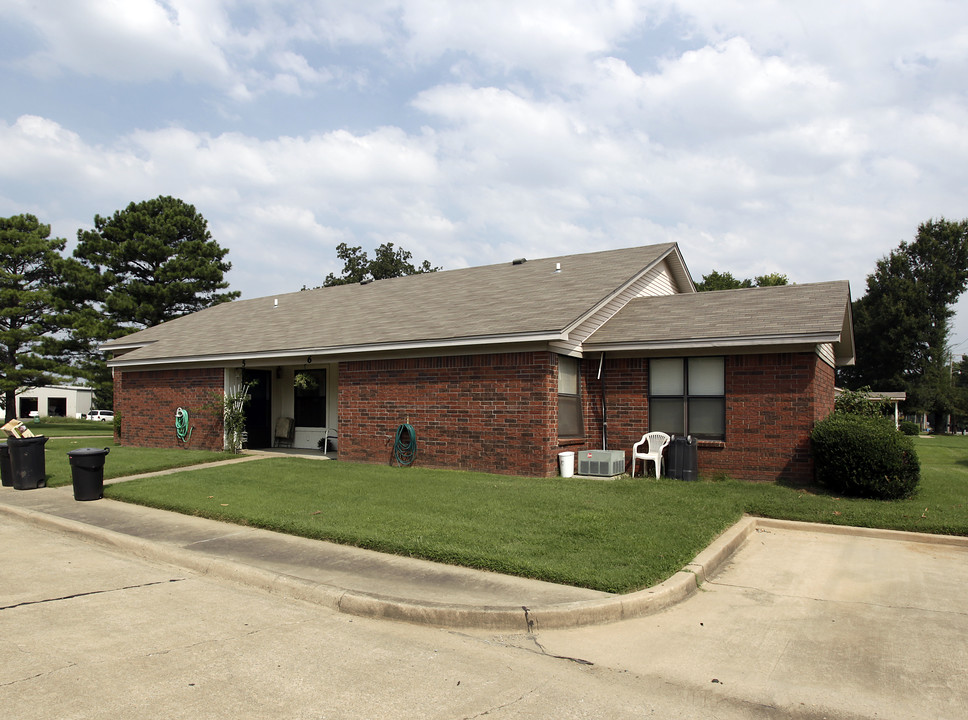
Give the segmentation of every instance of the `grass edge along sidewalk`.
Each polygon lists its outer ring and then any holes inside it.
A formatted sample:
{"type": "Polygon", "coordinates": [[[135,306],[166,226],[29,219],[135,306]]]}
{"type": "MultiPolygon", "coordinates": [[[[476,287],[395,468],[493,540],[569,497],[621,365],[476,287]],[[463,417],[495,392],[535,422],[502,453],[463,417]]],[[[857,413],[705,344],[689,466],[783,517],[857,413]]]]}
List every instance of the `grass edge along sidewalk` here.
{"type": "Polygon", "coordinates": [[[72,476],[68,454],[70,450],[89,447],[110,449],[104,467],[105,481],[133,475],[194,466],[206,463],[238,459],[240,455],[224,452],[182,449],[146,448],[115,445],[111,436],[81,437],[51,437],[45,445],[45,467],[48,487],[55,487],[72,484],[72,476]]]}
{"type": "Polygon", "coordinates": [[[730,480],[689,483],[665,479],[586,480],[578,478],[524,478],[477,473],[280,458],[227,467],[217,467],[113,485],[106,490],[107,497],[225,521],[408,556],[619,593],[651,586],[672,576],[744,513],[773,518],[968,536],[968,437],[936,437],[917,440],[923,476],[920,492],[912,499],[890,502],[842,498],[813,490],[730,480]]]}

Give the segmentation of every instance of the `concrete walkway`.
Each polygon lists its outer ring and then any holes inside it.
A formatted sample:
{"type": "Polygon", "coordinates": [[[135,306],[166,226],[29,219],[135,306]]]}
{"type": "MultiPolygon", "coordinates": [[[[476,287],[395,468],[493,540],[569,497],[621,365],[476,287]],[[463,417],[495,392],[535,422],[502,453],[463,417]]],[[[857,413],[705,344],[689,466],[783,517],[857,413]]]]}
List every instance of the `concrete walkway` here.
{"type": "MultiPolygon", "coordinates": [[[[968,546],[968,538],[813,525],[745,518],[724,533],[682,570],[660,585],[624,596],[390,555],[108,500],[75,502],[71,486],[20,491],[5,486],[0,493],[0,513],[156,562],[166,563],[289,597],[314,602],[342,613],[445,627],[524,632],[602,624],[650,614],[685,599],[717,571],[758,527],[808,528],[815,531],[968,546]]],[[[251,456],[230,462],[252,462],[261,456],[251,456]]]]}

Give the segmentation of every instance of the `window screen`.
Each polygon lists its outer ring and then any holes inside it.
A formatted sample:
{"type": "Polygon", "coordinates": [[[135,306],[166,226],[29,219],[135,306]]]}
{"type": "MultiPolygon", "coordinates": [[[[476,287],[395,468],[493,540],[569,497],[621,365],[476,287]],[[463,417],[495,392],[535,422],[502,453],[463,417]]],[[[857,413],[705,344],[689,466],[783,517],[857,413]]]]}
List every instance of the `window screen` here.
{"type": "Polygon", "coordinates": [[[326,428],[326,370],[300,370],[296,376],[302,376],[294,388],[294,418],[296,427],[326,428]]]}
{"type": "Polygon", "coordinates": [[[658,430],[673,435],[689,435],[704,439],[725,439],[725,365],[723,357],[699,357],[695,358],[670,358],[654,359],[650,361],[649,406],[650,430],[658,430]]]}
{"type": "Polygon", "coordinates": [[[558,437],[581,437],[583,433],[583,428],[579,387],[580,387],[579,376],[580,363],[578,359],[558,355],[558,437]]]}

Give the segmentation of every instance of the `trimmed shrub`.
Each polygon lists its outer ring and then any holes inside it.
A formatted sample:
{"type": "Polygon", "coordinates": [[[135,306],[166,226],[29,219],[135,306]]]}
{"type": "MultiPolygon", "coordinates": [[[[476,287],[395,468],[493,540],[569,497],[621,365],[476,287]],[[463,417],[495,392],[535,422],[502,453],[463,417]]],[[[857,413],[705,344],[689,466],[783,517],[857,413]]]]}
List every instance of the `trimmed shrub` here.
{"type": "Polygon", "coordinates": [[[920,429],[917,423],[912,421],[901,421],[899,424],[899,429],[904,435],[911,436],[916,436],[920,434],[920,429]]]}
{"type": "Polygon", "coordinates": [[[914,493],[920,481],[920,465],[911,438],[895,430],[893,421],[881,418],[835,413],[817,423],[811,435],[816,481],[838,494],[877,499],[896,499],[908,497],[914,493]]]}

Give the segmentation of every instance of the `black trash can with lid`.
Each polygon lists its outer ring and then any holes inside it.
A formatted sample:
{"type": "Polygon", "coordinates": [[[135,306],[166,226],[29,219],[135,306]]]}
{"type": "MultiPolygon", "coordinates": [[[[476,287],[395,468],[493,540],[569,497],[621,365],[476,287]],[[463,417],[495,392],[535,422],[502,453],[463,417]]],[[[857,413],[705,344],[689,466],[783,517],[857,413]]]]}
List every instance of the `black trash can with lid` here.
{"type": "Polygon", "coordinates": [[[36,436],[23,438],[11,437],[7,439],[14,489],[22,490],[46,487],[45,454],[44,446],[49,438],[45,436],[36,436]]]}
{"type": "Polygon", "coordinates": [[[106,456],[109,452],[110,448],[78,448],[68,452],[69,460],[71,467],[74,498],[78,501],[100,500],[103,496],[103,472],[106,456]]]}
{"type": "Polygon", "coordinates": [[[0,481],[2,481],[2,486],[7,487],[12,487],[13,483],[9,449],[6,441],[0,443],[0,481]]]}
{"type": "Polygon", "coordinates": [[[667,453],[667,473],[669,477],[689,481],[694,481],[698,479],[698,463],[697,442],[695,438],[691,436],[684,437],[676,436],[671,440],[667,453]]]}

